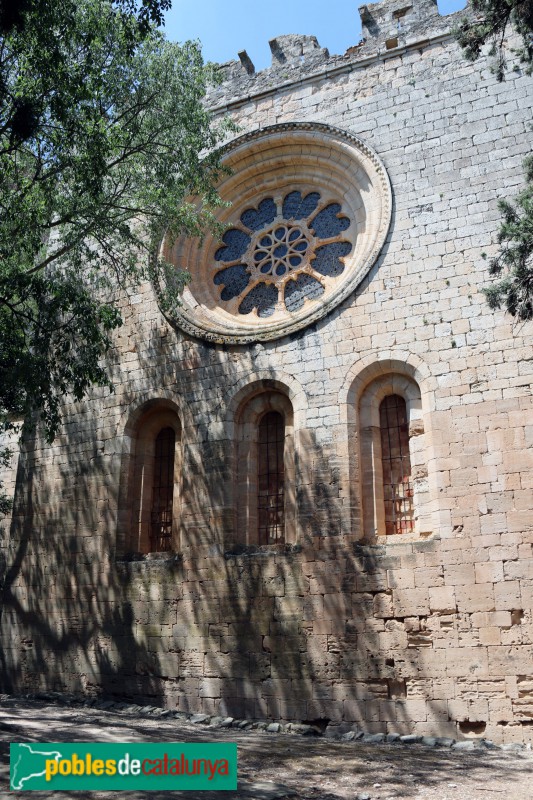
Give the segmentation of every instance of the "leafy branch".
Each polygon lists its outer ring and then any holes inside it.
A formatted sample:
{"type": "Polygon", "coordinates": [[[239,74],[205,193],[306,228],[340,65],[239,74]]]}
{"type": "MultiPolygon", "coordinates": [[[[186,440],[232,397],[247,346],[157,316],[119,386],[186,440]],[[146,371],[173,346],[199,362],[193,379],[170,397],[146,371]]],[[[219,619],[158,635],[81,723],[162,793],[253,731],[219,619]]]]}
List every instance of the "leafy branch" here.
{"type": "Polygon", "coordinates": [[[499,253],[489,262],[489,275],[501,278],[491,286],[484,289],[489,306],[494,309],[503,307],[513,316],[522,321],[533,320],[533,156],[529,156],[524,163],[527,184],[525,189],[518,195],[514,204],[502,199],[499,203],[499,208],[502,213],[503,221],[498,235],[499,253]]]}
{"type": "Polygon", "coordinates": [[[493,69],[499,81],[504,79],[507,66],[506,47],[506,39],[511,27],[519,34],[522,40],[521,47],[513,51],[526,66],[526,72],[531,73],[533,66],[533,5],[530,0],[471,0],[470,5],[472,17],[464,17],[455,29],[455,34],[467,60],[476,60],[481,54],[483,48],[488,42],[489,46],[488,54],[496,60],[493,69]]]}
{"type": "MultiPolygon", "coordinates": [[[[491,309],[505,308],[510,314],[519,320],[526,321],[533,319],[533,154],[524,160],[526,187],[514,201],[500,200],[498,204],[503,219],[498,235],[499,252],[489,263],[489,274],[498,280],[483,290],[491,309]]],[[[504,80],[507,68],[506,49],[507,36],[513,28],[521,38],[521,47],[512,51],[525,66],[527,75],[533,73],[533,3],[529,0],[471,0],[472,18],[464,18],[454,32],[466,58],[474,61],[481,55],[483,46],[489,42],[488,54],[495,59],[494,71],[498,81],[504,80]]]]}
{"type": "Polygon", "coordinates": [[[141,280],[154,280],[164,308],[175,307],[187,277],[153,256],[153,245],[164,231],[169,240],[182,234],[199,235],[215,224],[214,210],[222,203],[215,188],[222,170],[216,148],[233,127],[227,120],[214,124],[204,102],[207,86],[215,80],[215,69],[203,63],[199,43],[171,44],[156,29],[170,0],[19,0],[18,4],[0,3],[0,332],[0,432],[14,416],[42,420],[48,441],[58,432],[65,394],[80,400],[92,386],[112,387],[104,359],[112,347],[113,331],[122,323],[117,299],[122,288],[133,289],[141,280]],[[186,201],[191,194],[200,197],[200,212],[186,201]]]}

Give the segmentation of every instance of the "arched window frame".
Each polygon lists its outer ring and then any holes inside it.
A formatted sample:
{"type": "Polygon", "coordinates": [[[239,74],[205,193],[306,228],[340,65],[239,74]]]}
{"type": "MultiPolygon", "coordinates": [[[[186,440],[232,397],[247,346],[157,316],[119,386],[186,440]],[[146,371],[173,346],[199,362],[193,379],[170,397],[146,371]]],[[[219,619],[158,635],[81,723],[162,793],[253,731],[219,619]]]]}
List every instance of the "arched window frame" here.
{"type": "Polygon", "coordinates": [[[269,411],[277,412],[283,417],[285,431],[284,440],[284,476],[285,480],[284,495],[284,535],[282,544],[293,544],[296,540],[296,503],[295,480],[294,417],[292,405],[288,397],[281,392],[273,390],[262,392],[244,400],[236,413],[236,435],[235,456],[236,470],[234,491],[235,505],[234,515],[235,521],[235,542],[250,546],[259,545],[258,503],[258,446],[260,421],[269,411]]]}
{"type": "Polygon", "coordinates": [[[156,403],[140,415],[130,434],[130,443],[119,506],[118,552],[123,554],[132,553],[147,554],[151,552],[150,536],[152,523],[155,447],[158,434],[165,428],[171,428],[175,435],[174,462],[174,480],[172,508],[171,552],[181,551],[181,504],[182,482],[182,425],[177,412],[173,409],[156,403]]]}
{"type": "Polygon", "coordinates": [[[359,490],[361,499],[363,537],[370,541],[386,537],[388,541],[405,539],[410,534],[386,534],[380,418],[380,405],[384,398],[390,395],[398,395],[405,400],[409,433],[409,449],[414,495],[413,499],[414,513],[414,536],[429,535],[432,531],[430,499],[428,484],[428,454],[423,420],[421,394],[417,383],[408,375],[382,375],[370,383],[361,394],[358,411],[360,478],[359,490]]]}

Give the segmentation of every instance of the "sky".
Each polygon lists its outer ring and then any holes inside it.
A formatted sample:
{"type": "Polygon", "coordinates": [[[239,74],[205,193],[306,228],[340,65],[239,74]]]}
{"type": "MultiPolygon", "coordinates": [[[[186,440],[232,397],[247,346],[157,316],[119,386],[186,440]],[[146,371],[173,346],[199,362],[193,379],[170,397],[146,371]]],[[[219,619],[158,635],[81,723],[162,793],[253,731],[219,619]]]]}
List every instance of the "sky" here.
{"type": "MultiPolygon", "coordinates": [[[[361,29],[358,8],[365,0],[269,0],[263,3],[252,0],[173,0],[172,9],[166,14],[165,31],[167,38],[173,41],[184,41],[188,39],[198,39],[202,42],[204,59],[220,63],[237,58],[237,52],[246,49],[257,71],[271,65],[271,55],[267,41],[281,34],[294,33],[315,35],[322,47],[327,47],[331,54],[343,54],[347,48],[358,43],[361,37],[361,29]]],[[[447,14],[465,7],[465,0],[437,0],[441,14],[447,14]]]]}

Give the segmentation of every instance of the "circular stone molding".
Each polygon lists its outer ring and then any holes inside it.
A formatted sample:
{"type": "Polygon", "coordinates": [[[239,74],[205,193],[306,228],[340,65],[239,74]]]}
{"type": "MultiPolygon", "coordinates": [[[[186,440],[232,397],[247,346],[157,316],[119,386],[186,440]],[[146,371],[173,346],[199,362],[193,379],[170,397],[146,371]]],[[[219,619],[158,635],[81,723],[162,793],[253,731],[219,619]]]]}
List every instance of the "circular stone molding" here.
{"type": "Polygon", "coordinates": [[[374,152],[353,135],[323,124],[290,123],[273,126],[239,137],[223,149],[223,163],[232,170],[217,187],[222,198],[232,205],[217,212],[217,219],[227,227],[221,242],[208,234],[203,240],[183,237],[172,244],[164,241],[161,254],[166,261],[192,275],[183,293],[182,304],[172,320],[184,331],[210,341],[235,344],[272,340],[292,333],[322,318],[355,290],[378,256],[388,233],[392,208],[390,183],[382,162],[374,152]]]}

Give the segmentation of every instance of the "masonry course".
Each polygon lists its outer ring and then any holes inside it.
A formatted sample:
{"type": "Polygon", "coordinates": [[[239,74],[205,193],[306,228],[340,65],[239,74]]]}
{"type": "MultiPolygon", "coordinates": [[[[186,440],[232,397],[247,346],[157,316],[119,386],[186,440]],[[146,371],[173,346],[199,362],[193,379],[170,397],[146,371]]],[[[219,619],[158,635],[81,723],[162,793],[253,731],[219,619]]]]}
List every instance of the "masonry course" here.
{"type": "Polygon", "coordinates": [[[145,284],[123,302],[124,327],[118,332],[111,370],[115,394],[95,390],[87,401],[66,404],[64,430],[51,447],[36,433],[24,442],[11,475],[15,502],[9,537],[3,522],[2,688],[9,692],[55,690],[110,697],[189,713],[300,723],[321,721],[341,735],[357,725],[368,733],[486,739],[499,743],[530,742],[533,717],[533,565],[531,347],[528,328],[489,310],[479,288],[488,280],[481,253],[494,253],[499,197],[516,195],[523,183],[522,160],[531,150],[532,78],[513,70],[498,84],[486,60],[466,62],[448,30],[455,19],[441,18],[431,0],[414,0],[411,11],[399,16],[400,4],[385,2],[363,7],[364,44],[332,57],[311,36],[280,36],[271,44],[273,66],[256,74],[246,55],[222,68],[224,80],[208,97],[216,113],[229,113],[240,126],[239,136],[290,123],[328,126],[357,137],[382,160],[393,190],[392,220],[383,248],[355,290],[321,320],[281,338],[251,344],[218,344],[195,338],[161,316],[152,287],[145,284]],[[265,397],[271,404],[281,394],[290,402],[293,416],[293,522],[284,546],[251,546],[239,509],[238,418],[249,397],[265,397]],[[138,422],[158,409],[178,408],[181,440],[179,545],[172,554],[128,555],[129,475],[138,422]],[[374,480],[372,425],[362,429],[363,414],[373,415],[379,392],[401,384],[405,392],[419,392],[419,414],[408,422],[418,504],[415,532],[390,537],[368,533],[374,480]]]}

